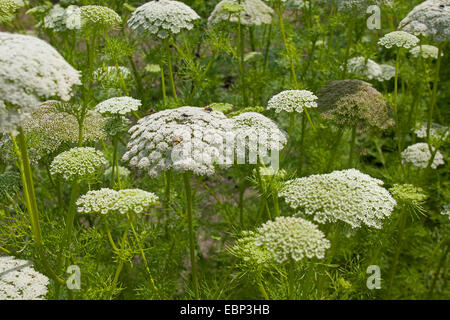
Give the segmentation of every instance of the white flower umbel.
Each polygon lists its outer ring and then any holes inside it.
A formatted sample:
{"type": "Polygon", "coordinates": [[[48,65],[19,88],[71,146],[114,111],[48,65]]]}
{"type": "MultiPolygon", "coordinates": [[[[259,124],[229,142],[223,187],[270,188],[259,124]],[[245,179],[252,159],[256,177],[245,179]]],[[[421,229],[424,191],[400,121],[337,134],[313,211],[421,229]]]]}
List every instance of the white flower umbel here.
{"type": "Polygon", "coordinates": [[[37,105],[43,98],[58,97],[65,101],[70,99],[72,92],[72,86],[80,84],[80,73],[68,64],[60,54],[51,46],[42,40],[32,36],[0,32],[0,99],[23,108],[29,108],[37,105]]]}
{"type": "MultiPolygon", "coordinates": [[[[416,167],[423,168],[427,168],[432,156],[429,147],[427,143],[417,143],[408,147],[401,153],[402,161],[404,163],[409,163],[416,167]]],[[[439,165],[445,164],[445,162],[442,153],[437,149],[434,159],[430,167],[435,170],[439,165]]],[[[436,150],[432,147],[433,152],[436,150]]]]}
{"type": "Polygon", "coordinates": [[[407,32],[401,31],[394,31],[387,34],[378,41],[378,44],[385,47],[389,49],[393,47],[410,49],[410,48],[414,47],[418,44],[420,40],[415,36],[407,32]]]}
{"type": "Polygon", "coordinates": [[[278,113],[282,111],[289,112],[295,112],[302,113],[305,108],[317,108],[316,100],[319,99],[311,91],[305,90],[286,90],[272,97],[268,102],[267,109],[274,109],[278,113]]]}
{"type": "Polygon", "coordinates": [[[418,36],[420,35],[433,38],[437,42],[441,42],[450,40],[450,0],[427,0],[416,6],[399,24],[399,29],[406,31],[418,36]]]}
{"type": "Polygon", "coordinates": [[[126,97],[117,97],[111,98],[100,103],[95,107],[95,110],[100,113],[106,115],[125,115],[131,112],[139,110],[139,108],[142,104],[140,100],[124,96],[126,97]]]}
{"type": "Polygon", "coordinates": [[[0,0],[0,23],[9,21],[13,19],[15,11],[24,5],[23,1],[19,0],[0,0]]]}
{"type": "Polygon", "coordinates": [[[410,50],[410,52],[413,56],[417,58],[421,57],[425,59],[437,59],[439,50],[437,47],[430,45],[421,45],[415,47],[410,50]]]}
{"type": "MultiPolygon", "coordinates": [[[[430,137],[432,141],[437,142],[446,142],[450,136],[450,128],[433,122],[430,127],[430,137]]],[[[423,139],[427,138],[427,123],[421,123],[423,124],[414,131],[414,132],[419,138],[423,138],[423,139]]]]}
{"type": "Polygon", "coordinates": [[[240,16],[240,21],[242,25],[253,26],[258,26],[264,24],[271,24],[274,11],[271,7],[267,6],[262,0],[245,0],[241,1],[231,0],[221,0],[215,7],[208,19],[208,24],[213,25],[223,21],[227,22],[228,21],[235,23],[239,22],[239,14],[240,16]]]}
{"type": "Polygon", "coordinates": [[[363,224],[372,227],[381,228],[381,221],[392,213],[396,202],[387,190],[383,187],[383,181],[374,178],[355,169],[349,169],[341,171],[335,171],[329,174],[319,174],[287,181],[280,192],[280,196],[285,198],[286,202],[294,209],[300,210],[299,214],[312,215],[314,220],[320,223],[333,222],[340,220],[352,226],[352,228],[359,228],[363,224]]]}
{"type": "Polygon", "coordinates": [[[129,213],[140,214],[152,206],[158,203],[158,197],[153,193],[138,189],[127,189],[116,191],[111,189],[103,188],[102,190],[90,191],[86,194],[80,197],[77,202],[78,212],[88,214],[107,214],[116,213],[125,214],[129,213]]]}
{"type": "Polygon", "coordinates": [[[391,79],[395,76],[395,67],[386,64],[382,64],[380,65],[382,72],[378,80],[381,81],[387,81],[391,79]]]}
{"type": "Polygon", "coordinates": [[[144,35],[154,35],[162,39],[168,38],[170,34],[177,34],[183,30],[191,30],[194,26],[194,21],[200,19],[200,16],[191,8],[182,2],[170,0],[161,0],[159,1],[150,1],[139,7],[132,13],[131,17],[128,21],[128,25],[139,34],[144,35]]]}
{"type": "Polygon", "coordinates": [[[73,148],[68,151],[62,153],[55,157],[50,166],[50,173],[53,175],[59,175],[64,179],[69,181],[82,180],[88,180],[94,177],[107,162],[102,153],[94,148],[88,147],[76,147],[78,148],[73,148]]]}
{"type": "Polygon", "coordinates": [[[106,188],[101,188],[103,189],[93,191],[89,191],[84,195],[79,198],[76,203],[78,212],[84,214],[107,214],[114,210],[113,209],[118,192],[114,190],[106,188]]]}
{"type": "Polygon", "coordinates": [[[356,75],[359,75],[366,79],[373,80],[381,81],[390,80],[395,74],[395,68],[391,66],[387,65],[381,65],[370,59],[367,59],[361,56],[362,57],[356,57],[349,59],[347,64],[349,72],[356,75]]]}
{"type": "Polygon", "coordinates": [[[93,72],[93,79],[100,82],[115,83],[119,83],[121,75],[124,80],[130,79],[131,77],[131,72],[128,68],[123,66],[119,66],[119,68],[120,74],[115,66],[109,66],[105,67],[101,67],[97,69],[93,72]]]}
{"type": "MultiPolygon", "coordinates": [[[[36,148],[40,151],[47,153],[51,153],[57,150],[62,143],[77,143],[79,138],[79,124],[77,118],[73,115],[57,109],[58,101],[47,101],[34,110],[27,121],[23,121],[23,128],[25,133],[33,135],[36,142],[36,148]]],[[[92,111],[88,111],[84,119],[83,128],[83,142],[95,142],[100,140],[106,138],[106,133],[104,129],[106,121],[99,113],[92,111]]]]}
{"type": "Polygon", "coordinates": [[[43,19],[43,24],[44,28],[52,30],[56,32],[64,32],[70,30],[81,30],[81,18],[80,9],[78,6],[72,5],[66,8],[61,7],[59,4],[55,4],[53,7],[43,19]]]}
{"type": "Polygon", "coordinates": [[[441,215],[447,216],[450,220],[450,203],[445,205],[444,204],[442,211],[441,210],[441,215]]]}
{"type": "Polygon", "coordinates": [[[310,259],[316,257],[319,259],[323,259],[325,255],[325,251],[330,247],[330,243],[316,225],[304,219],[296,217],[278,217],[273,221],[267,222],[258,228],[256,232],[258,235],[255,239],[255,244],[270,252],[278,263],[283,263],[292,260],[297,262],[305,259],[310,259]]]}
{"type": "Polygon", "coordinates": [[[49,280],[47,277],[36,271],[30,266],[28,261],[20,260],[10,256],[3,257],[0,257],[0,300],[44,300],[48,290],[47,287],[49,284],[49,280]]]}
{"type": "Polygon", "coordinates": [[[125,214],[129,212],[139,214],[143,212],[151,206],[158,203],[158,197],[153,193],[138,189],[126,189],[118,191],[117,197],[115,201],[114,209],[121,214],[125,214]]]}
{"type": "MultiPolygon", "coordinates": [[[[140,119],[129,131],[131,136],[127,151],[123,157],[123,161],[129,161],[130,166],[147,171],[150,176],[158,176],[161,172],[172,168],[177,171],[182,172],[191,171],[199,175],[210,175],[214,173],[216,164],[223,167],[231,166],[232,161],[227,153],[227,143],[232,143],[234,138],[231,121],[221,112],[195,107],[186,106],[175,109],[164,110],[140,119]]],[[[231,150],[233,146],[228,146],[231,150]]]]}
{"type": "Polygon", "coordinates": [[[98,30],[98,29],[103,30],[115,29],[121,24],[122,20],[120,16],[113,10],[109,8],[104,6],[92,5],[87,5],[80,8],[81,24],[83,29],[91,28],[98,30]]]}
{"type": "Polygon", "coordinates": [[[245,159],[245,155],[248,150],[250,158],[254,154],[254,163],[256,163],[257,155],[263,158],[268,157],[268,151],[277,152],[281,151],[287,142],[286,133],[280,129],[278,125],[272,120],[257,112],[246,112],[232,118],[235,135],[237,140],[236,145],[236,153],[239,158],[245,159]]]}

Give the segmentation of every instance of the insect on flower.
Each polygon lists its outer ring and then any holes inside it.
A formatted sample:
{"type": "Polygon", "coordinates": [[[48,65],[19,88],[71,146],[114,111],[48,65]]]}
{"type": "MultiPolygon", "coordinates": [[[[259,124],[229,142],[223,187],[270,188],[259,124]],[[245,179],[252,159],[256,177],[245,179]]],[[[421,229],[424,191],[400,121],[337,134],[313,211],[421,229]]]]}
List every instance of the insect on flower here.
{"type": "Polygon", "coordinates": [[[179,144],[183,141],[182,137],[178,136],[173,136],[171,139],[172,144],[175,146],[179,144]]]}
{"type": "Polygon", "coordinates": [[[212,112],[213,110],[213,108],[209,107],[205,107],[204,110],[208,112],[212,112]]]}

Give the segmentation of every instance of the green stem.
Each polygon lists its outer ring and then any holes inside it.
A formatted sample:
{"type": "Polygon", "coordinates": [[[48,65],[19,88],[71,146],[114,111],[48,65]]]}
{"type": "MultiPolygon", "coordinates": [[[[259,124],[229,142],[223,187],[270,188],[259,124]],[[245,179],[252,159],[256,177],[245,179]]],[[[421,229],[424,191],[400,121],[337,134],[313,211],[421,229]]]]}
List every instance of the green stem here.
{"type": "MultiPolygon", "coordinates": [[[[436,67],[435,77],[433,87],[431,102],[428,115],[427,128],[427,140],[430,152],[431,153],[433,152],[431,144],[431,125],[433,117],[434,110],[437,100],[437,92],[439,81],[441,61],[442,50],[442,46],[441,44],[438,48],[438,55],[436,67]]],[[[433,159],[430,159],[429,164],[428,162],[428,167],[432,167],[431,166],[433,159]]]]}
{"type": "Polygon", "coordinates": [[[165,81],[164,70],[162,66],[161,69],[161,87],[163,98],[164,105],[168,104],[167,103],[166,89],[165,85],[165,81]]]}
{"type": "Polygon", "coordinates": [[[347,31],[347,45],[346,47],[344,59],[345,59],[344,64],[343,72],[342,73],[342,79],[345,79],[347,75],[348,69],[348,61],[350,54],[350,50],[353,43],[353,36],[354,22],[353,17],[351,17],[349,23],[347,31]]]}
{"type": "Polygon", "coordinates": [[[134,237],[138,246],[138,248],[141,254],[141,256],[144,262],[145,267],[150,279],[150,282],[155,292],[162,298],[162,294],[161,293],[157,287],[153,278],[143,249],[140,241],[134,228],[132,220],[127,212],[127,218],[134,237]]]}
{"type": "Polygon", "coordinates": [[[356,126],[353,126],[351,135],[350,146],[349,154],[348,167],[351,168],[352,168],[353,162],[354,151],[356,139],[356,126]]]}
{"type": "MultiPolygon", "coordinates": [[[[124,266],[124,261],[123,261],[122,257],[119,256],[120,261],[119,262],[115,272],[114,278],[111,286],[110,299],[112,299],[114,292],[116,289],[119,277],[124,266]]],[[[129,224],[127,224],[127,226],[122,236],[122,240],[120,248],[122,250],[124,250],[126,246],[128,233],[129,228],[129,224]]]]}
{"type": "Polygon", "coordinates": [[[199,289],[197,267],[196,256],[195,252],[196,246],[196,239],[194,230],[193,221],[194,217],[193,216],[192,191],[190,183],[190,175],[186,171],[183,175],[185,192],[186,196],[187,212],[189,233],[190,253],[191,264],[193,281],[194,289],[194,295],[195,299],[199,300],[199,289]]]}
{"type": "Polygon", "coordinates": [[[294,298],[294,294],[295,274],[295,264],[293,260],[291,258],[290,260],[287,267],[288,268],[287,272],[288,290],[288,300],[293,300],[294,298]]]}
{"type": "Polygon", "coordinates": [[[48,276],[49,276],[58,283],[64,283],[64,281],[57,276],[49,264],[45,255],[39,220],[39,215],[35,193],[32,173],[28,154],[26,141],[23,129],[19,127],[18,143],[16,144],[14,136],[11,135],[14,144],[19,158],[19,168],[21,172],[25,198],[30,216],[32,232],[33,236],[39,256],[48,276]]]}
{"type": "MultiPolygon", "coordinates": [[[[291,75],[291,80],[293,83],[294,89],[299,89],[299,86],[296,74],[293,54],[287,39],[284,23],[282,10],[280,2],[277,2],[276,10],[278,15],[281,33],[286,52],[289,58],[291,75]]],[[[314,125],[307,109],[308,108],[304,108],[304,113],[305,113],[310,124],[313,129],[314,130],[315,130],[315,126],[314,125]]]]}
{"type": "Polygon", "coordinates": [[[327,164],[326,170],[327,172],[331,170],[333,164],[337,157],[336,154],[336,152],[340,143],[343,133],[343,129],[341,128],[340,127],[336,136],[336,139],[331,148],[330,157],[327,164]]]}
{"type": "Polygon", "coordinates": [[[299,174],[301,177],[302,173],[304,157],[304,143],[305,135],[306,119],[303,115],[302,120],[302,125],[300,142],[299,151],[300,155],[299,164],[299,174]]]}
{"type": "Polygon", "coordinates": [[[243,28],[241,22],[241,13],[239,13],[238,18],[238,39],[239,57],[238,61],[242,85],[241,83],[241,87],[243,102],[243,107],[247,107],[248,105],[248,101],[246,83],[245,75],[244,62],[244,47],[243,32],[243,28]]]}
{"type": "Polygon", "coordinates": [[[170,207],[171,188],[171,170],[169,169],[168,171],[164,172],[165,178],[165,201],[164,205],[165,211],[167,214],[170,207]]]}
{"type": "Polygon", "coordinates": [[[165,45],[165,51],[166,49],[168,63],[169,77],[171,87],[173,96],[176,102],[178,102],[178,97],[176,91],[174,79],[172,63],[172,56],[170,48],[169,41],[167,40],[164,41],[165,45]]]}
{"type": "Polygon", "coordinates": [[[389,297],[392,297],[392,290],[396,273],[402,246],[402,240],[404,231],[406,226],[407,216],[407,209],[403,208],[400,219],[400,225],[398,235],[398,239],[396,247],[396,251],[394,257],[394,261],[391,274],[389,287],[388,294],[389,297]]]}

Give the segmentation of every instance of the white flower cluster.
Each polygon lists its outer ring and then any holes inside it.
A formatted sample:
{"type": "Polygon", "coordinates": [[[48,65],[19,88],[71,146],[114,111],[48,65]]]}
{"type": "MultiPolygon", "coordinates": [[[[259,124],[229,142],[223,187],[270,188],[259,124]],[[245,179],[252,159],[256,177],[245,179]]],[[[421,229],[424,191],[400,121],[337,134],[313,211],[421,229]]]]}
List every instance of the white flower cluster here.
{"type": "Polygon", "coordinates": [[[409,32],[416,35],[421,35],[433,38],[435,42],[441,42],[450,40],[450,0],[427,0],[416,6],[399,24],[399,29],[409,32]]]}
{"type": "Polygon", "coordinates": [[[256,245],[256,239],[259,235],[252,231],[243,231],[240,238],[238,239],[234,245],[228,248],[229,253],[238,258],[242,259],[242,264],[249,267],[261,267],[265,268],[269,267],[272,262],[274,262],[274,257],[269,251],[262,248],[256,245]]]}
{"type": "Polygon", "coordinates": [[[381,220],[389,216],[397,203],[387,190],[383,186],[383,181],[374,178],[355,169],[349,169],[341,171],[335,171],[329,174],[320,174],[307,177],[294,179],[286,182],[281,191],[280,196],[285,197],[286,202],[294,209],[300,209],[299,214],[314,215],[314,220],[320,223],[333,222],[340,220],[349,224],[354,228],[361,227],[362,223],[375,228],[381,228],[381,220]]]}
{"type": "Polygon", "coordinates": [[[267,109],[275,109],[275,112],[279,113],[281,111],[302,113],[305,108],[316,108],[317,106],[316,100],[319,98],[310,91],[306,90],[286,90],[274,96],[269,100],[268,104],[267,109]]]}
{"type": "Polygon", "coordinates": [[[100,103],[95,107],[95,110],[100,113],[106,115],[125,115],[133,111],[137,111],[142,104],[140,100],[125,96],[123,97],[117,97],[111,98],[100,103]]]}
{"type": "Polygon", "coordinates": [[[448,204],[447,204],[443,206],[443,210],[441,212],[442,215],[447,216],[448,216],[449,220],[450,218],[450,203],[448,204]]]}
{"type": "Polygon", "coordinates": [[[309,259],[316,257],[319,259],[323,259],[325,255],[325,251],[330,247],[330,243],[316,225],[304,219],[296,217],[278,217],[273,221],[269,221],[258,228],[256,232],[258,235],[255,240],[255,244],[265,249],[271,253],[276,261],[281,264],[291,259],[297,262],[305,258],[309,259]]]}
{"type": "Polygon", "coordinates": [[[36,108],[29,108],[25,111],[21,109],[17,110],[8,110],[2,100],[0,100],[0,133],[4,133],[9,134],[11,131],[15,136],[18,132],[15,130],[21,125],[30,119],[31,115],[30,116],[30,111],[36,108]]]}
{"type": "Polygon", "coordinates": [[[45,42],[35,37],[25,35],[0,32],[0,99],[23,108],[28,108],[37,105],[42,97],[47,98],[56,96],[65,101],[70,99],[72,92],[72,86],[81,84],[80,79],[80,73],[68,64],[60,54],[51,46],[45,42]]]}
{"type": "Polygon", "coordinates": [[[80,10],[81,22],[82,28],[88,28],[113,29],[117,27],[121,24],[122,20],[120,16],[113,10],[109,8],[104,6],[94,5],[81,6],[80,10]]]}
{"type": "Polygon", "coordinates": [[[139,214],[143,212],[151,206],[158,203],[158,198],[154,193],[148,192],[138,189],[126,189],[118,191],[110,189],[105,188],[95,191],[90,191],[86,194],[80,197],[77,201],[78,212],[88,214],[108,214],[116,212],[121,214],[134,213],[139,214]]]}
{"type": "Polygon", "coordinates": [[[19,8],[23,6],[24,4],[22,0],[0,0],[0,23],[10,21],[13,17],[14,12],[19,8]]]}
{"type": "Polygon", "coordinates": [[[0,257],[0,300],[44,300],[48,290],[49,280],[47,277],[36,271],[31,266],[21,267],[28,263],[27,261],[15,259],[13,256],[7,256],[3,257],[0,257]],[[19,268],[17,270],[9,271],[15,268],[19,268]]]}
{"type": "Polygon", "coordinates": [[[128,68],[123,66],[119,66],[119,73],[115,66],[109,66],[105,67],[101,67],[95,70],[92,75],[94,80],[101,82],[114,83],[119,83],[120,80],[120,74],[121,75],[124,80],[130,79],[131,77],[131,72],[128,68]]]}
{"type": "Polygon", "coordinates": [[[59,4],[55,4],[49,12],[44,18],[43,23],[44,28],[52,30],[56,32],[64,32],[68,30],[80,30],[82,26],[81,25],[81,11],[79,7],[75,5],[71,5],[66,8],[61,7],[59,4]]]}
{"type": "Polygon", "coordinates": [[[389,49],[393,47],[394,46],[400,48],[404,48],[409,49],[416,46],[419,42],[421,40],[415,36],[407,32],[403,31],[394,31],[384,35],[380,40],[379,38],[378,44],[385,47],[389,49]]]}
{"type": "Polygon", "coordinates": [[[258,26],[264,24],[271,24],[274,11],[273,9],[260,0],[245,0],[241,1],[233,0],[221,0],[215,7],[208,19],[208,24],[214,25],[223,21],[228,22],[238,23],[240,14],[241,23],[242,25],[253,26],[258,26]]]}
{"type": "MultiPolygon", "coordinates": [[[[401,153],[402,161],[404,163],[411,163],[413,166],[421,168],[427,168],[432,156],[427,143],[417,143],[408,147],[401,153]]],[[[438,149],[436,153],[430,168],[435,169],[440,165],[446,164],[445,163],[442,153],[438,149]]],[[[432,147],[433,152],[436,150],[432,147]]]]}
{"type": "Polygon", "coordinates": [[[267,151],[281,151],[287,142],[287,136],[274,121],[257,112],[246,112],[232,118],[233,124],[233,129],[237,139],[236,148],[236,155],[245,155],[247,149],[250,153],[257,154],[263,158],[268,156],[267,151]],[[249,138],[249,142],[245,141],[249,138]]]}
{"type": "MultiPolygon", "coordinates": [[[[415,47],[410,50],[410,52],[413,56],[417,58],[421,57],[425,59],[429,59],[429,58],[433,59],[437,59],[438,58],[439,50],[437,47],[430,45],[421,45],[415,47]]],[[[442,52],[441,57],[443,54],[442,52]]]]}
{"type": "Polygon", "coordinates": [[[347,14],[365,14],[367,9],[371,5],[383,5],[392,6],[392,0],[320,0],[320,2],[325,2],[330,3],[337,4],[338,11],[347,14]]]}
{"type": "MultiPolygon", "coordinates": [[[[430,137],[432,141],[439,142],[446,142],[450,136],[450,128],[436,123],[431,123],[430,130],[430,137]]],[[[420,138],[427,138],[427,123],[422,123],[422,125],[413,132],[420,138]]]]}
{"type": "Polygon", "coordinates": [[[64,152],[55,157],[50,166],[50,173],[53,175],[60,175],[64,180],[73,181],[78,179],[83,180],[88,180],[94,177],[98,172],[107,162],[102,153],[94,148],[88,147],[77,147],[64,152]]]}
{"type": "Polygon", "coordinates": [[[182,2],[171,0],[162,0],[158,1],[150,1],[139,7],[133,12],[131,17],[128,21],[128,25],[139,34],[151,34],[163,39],[167,38],[171,34],[176,34],[185,29],[190,30],[194,27],[193,21],[200,19],[200,16],[191,8],[182,2]]]}
{"type": "Polygon", "coordinates": [[[389,80],[395,76],[395,68],[389,65],[383,64],[381,65],[370,59],[367,59],[361,56],[359,57],[355,57],[348,60],[347,66],[350,73],[363,76],[365,78],[370,80],[385,81],[389,80]]]}
{"type": "Polygon", "coordinates": [[[143,170],[147,170],[150,176],[157,176],[164,170],[173,169],[180,172],[191,171],[199,175],[212,175],[215,171],[214,164],[225,167],[229,166],[232,161],[223,151],[227,142],[233,142],[232,123],[223,113],[217,111],[195,107],[186,106],[175,109],[164,110],[140,119],[129,131],[131,136],[127,151],[123,157],[123,161],[128,161],[131,166],[143,170]]]}
{"type": "MultiPolygon", "coordinates": [[[[130,176],[131,172],[128,168],[120,166],[118,168],[119,172],[119,175],[121,179],[126,179],[130,176]]],[[[110,180],[111,178],[112,171],[112,167],[109,167],[109,168],[105,170],[104,175],[105,178],[110,180]]],[[[116,173],[117,168],[116,166],[115,171],[116,173]]]]}
{"type": "MultiPolygon", "coordinates": [[[[39,150],[47,153],[51,153],[57,150],[62,143],[77,143],[79,138],[79,124],[77,118],[73,115],[57,109],[58,101],[47,101],[34,110],[27,121],[23,121],[22,125],[25,132],[33,135],[39,150]]],[[[88,111],[84,120],[83,131],[83,142],[94,142],[106,138],[106,133],[104,129],[106,121],[99,113],[92,111],[88,111]]]]}

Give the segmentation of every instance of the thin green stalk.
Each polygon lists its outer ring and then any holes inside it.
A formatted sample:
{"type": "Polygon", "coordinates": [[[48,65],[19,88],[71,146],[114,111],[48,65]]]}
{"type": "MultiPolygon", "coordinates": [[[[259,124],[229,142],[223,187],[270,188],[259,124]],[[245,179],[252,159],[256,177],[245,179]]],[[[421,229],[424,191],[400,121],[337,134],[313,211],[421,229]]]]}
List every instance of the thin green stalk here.
{"type": "Polygon", "coordinates": [[[351,168],[353,164],[353,160],[355,144],[356,140],[356,126],[353,126],[351,134],[350,147],[349,154],[348,167],[351,168]]]}
{"type": "Polygon", "coordinates": [[[345,79],[347,75],[348,69],[348,60],[350,56],[350,53],[351,47],[353,43],[353,37],[354,21],[353,17],[350,17],[350,20],[348,25],[347,34],[347,44],[345,52],[344,61],[344,66],[342,74],[342,79],[345,79]]]}
{"type": "Polygon", "coordinates": [[[189,233],[190,253],[191,264],[194,289],[194,295],[195,299],[199,300],[199,289],[196,256],[195,252],[196,246],[196,240],[193,223],[193,218],[194,220],[193,214],[192,191],[190,183],[190,175],[186,171],[183,175],[185,192],[186,196],[187,213],[189,233]]]}
{"type": "Polygon", "coordinates": [[[167,213],[170,207],[171,191],[171,170],[169,169],[168,171],[164,172],[165,182],[165,199],[164,208],[166,213],[167,213]]]}
{"type": "MultiPolygon", "coordinates": [[[[441,61],[442,49],[442,45],[439,45],[438,50],[438,56],[436,66],[435,78],[434,81],[432,94],[430,107],[429,109],[427,125],[427,140],[430,152],[433,152],[431,144],[431,133],[430,135],[431,129],[431,125],[433,117],[434,110],[437,100],[437,92],[439,81],[440,71],[441,61]]],[[[433,160],[431,158],[428,164],[428,167],[432,167],[431,166],[433,160]]]]}
{"type": "Polygon", "coordinates": [[[300,142],[299,149],[300,158],[299,161],[299,174],[301,177],[302,173],[304,157],[304,145],[305,135],[306,129],[305,131],[306,123],[306,119],[303,115],[301,123],[302,125],[300,142]]]}
{"type": "Polygon", "coordinates": [[[138,246],[138,248],[141,254],[141,256],[144,262],[144,265],[148,274],[150,278],[150,282],[155,292],[162,298],[162,295],[156,285],[151,272],[143,249],[140,241],[134,227],[132,220],[127,212],[127,218],[129,222],[129,225],[132,231],[134,237],[138,246]]]}
{"type": "Polygon", "coordinates": [[[244,195],[246,187],[245,182],[245,178],[240,175],[239,188],[239,217],[241,228],[244,228],[244,195]]]}
{"type": "Polygon", "coordinates": [[[240,72],[241,80],[241,87],[243,102],[243,107],[247,107],[248,105],[248,101],[246,83],[244,65],[244,49],[243,28],[241,22],[241,15],[239,12],[238,19],[238,44],[239,54],[238,63],[240,72]]]}
{"type": "Polygon", "coordinates": [[[293,300],[294,298],[294,294],[295,274],[295,264],[293,260],[291,258],[290,260],[287,267],[287,271],[288,291],[288,300],[293,300]]]}
{"type": "MultiPolygon", "coordinates": [[[[287,53],[289,58],[291,75],[291,79],[293,83],[294,89],[299,89],[299,86],[296,74],[293,54],[287,39],[284,23],[282,10],[281,5],[282,4],[278,1],[276,6],[276,10],[278,15],[281,33],[286,52],[287,53]]],[[[307,109],[308,108],[304,108],[304,113],[305,113],[310,124],[313,129],[314,130],[315,130],[315,126],[314,125],[307,109]]]]}
{"type": "Polygon", "coordinates": [[[178,97],[176,91],[174,79],[172,63],[172,56],[170,48],[169,41],[168,40],[164,40],[164,43],[167,56],[168,63],[169,77],[171,87],[173,96],[176,102],[178,102],[178,97]]]}
{"type": "Polygon", "coordinates": [[[28,210],[30,214],[32,232],[39,257],[45,269],[48,276],[49,276],[58,283],[64,283],[64,281],[57,276],[48,262],[44,250],[39,220],[39,213],[35,193],[32,173],[28,154],[26,141],[23,129],[19,126],[18,144],[13,135],[11,135],[20,163],[19,167],[22,179],[24,192],[28,210]]]}
{"type": "MultiPolygon", "coordinates": [[[[119,277],[124,266],[124,263],[121,257],[119,257],[120,260],[117,266],[113,280],[111,287],[110,298],[111,299],[112,299],[115,289],[116,289],[119,277]]],[[[121,242],[120,249],[123,250],[126,248],[127,239],[129,228],[129,224],[127,224],[127,225],[124,232],[122,236],[122,240],[121,242]]]]}
{"type": "Polygon", "coordinates": [[[403,234],[406,226],[407,217],[407,213],[408,213],[406,208],[403,208],[400,219],[400,225],[398,235],[398,239],[395,252],[393,266],[391,272],[390,283],[389,281],[388,297],[392,297],[392,290],[396,273],[400,255],[402,247],[403,234]]]}
{"type": "Polygon", "coordinates": [[[161,66],[161,87],[163,98],[164,105],[168,104],[167,103],[167,99],[166,92],[165,81],[164,70],[161,66]]]}
{"type": "Polygon", "coordinates": [[[343,135],[343,129],[341,128],[340,127],[336,136],[336,139],[331,148],[330,157],[327,164],[326,171],[330,171],[335,160],[336,160],[337,156],[336,157],[336,152],[340,143],[341,139],[343,135]]]}

